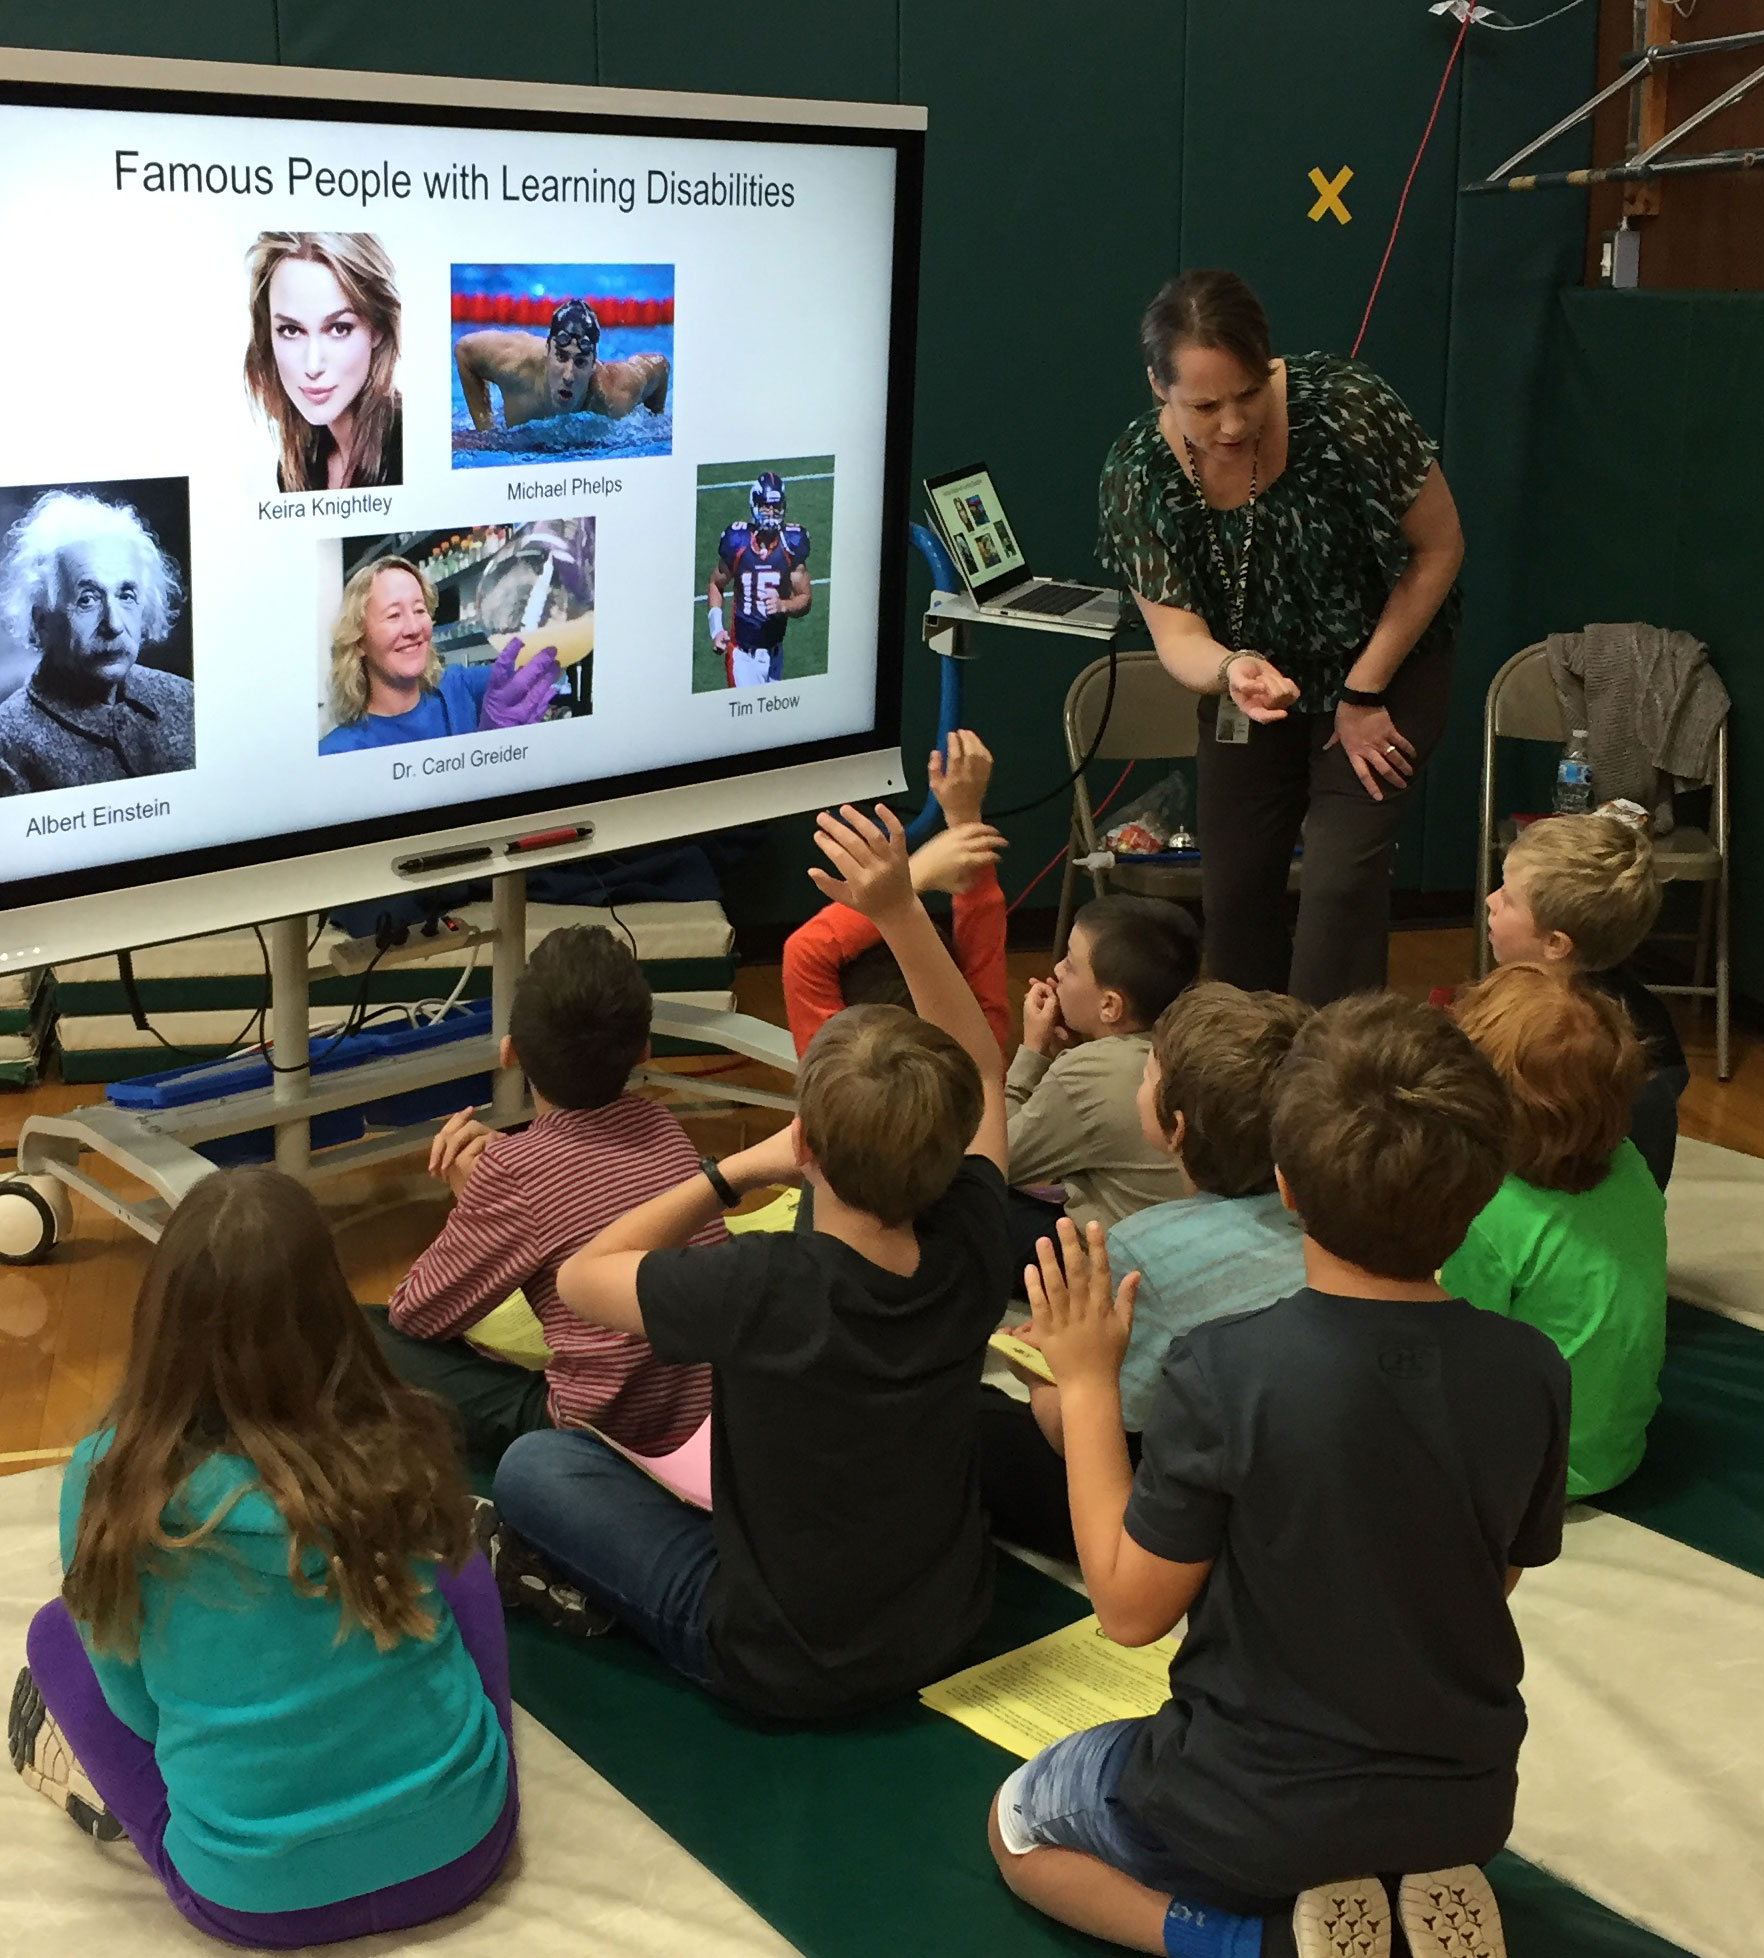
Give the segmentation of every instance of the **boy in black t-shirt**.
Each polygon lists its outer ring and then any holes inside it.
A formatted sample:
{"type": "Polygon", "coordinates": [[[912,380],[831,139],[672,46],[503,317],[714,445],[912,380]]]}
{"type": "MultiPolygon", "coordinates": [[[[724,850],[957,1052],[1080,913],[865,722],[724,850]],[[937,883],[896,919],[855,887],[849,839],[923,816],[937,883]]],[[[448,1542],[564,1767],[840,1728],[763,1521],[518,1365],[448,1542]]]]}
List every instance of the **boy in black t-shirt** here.
{"type": "Polygon", "coordinates": [[[645,1336],[665,1360],[713,1365],[711,1515],[680,1503],[590,1435],[562,1430],[524,1436],[505,1453],[494,1490],[504,1524],[681,1670],[711,1690],[760,1714],[801,1721],[851,1714],[913,1690],[953,1666],[990,1611],[992,1566],[980,1503],[974,1409],[987,1339],[1006,1307],[1010,1278],[1003,1071],[997,1039],[912,888],[901,824],[884,809],[879,827],[852,808],[819,817],[818,843],[835,870],[809,872],[824,894],[866,913],[898,960],[919,1016],[883,1004],[846,1008],[818,1031],[800,1063],[796,1122],[622,1217],[561,1266],[556,1285],[567,1306],[592,1322],[645,1336]],[[744,1191],[799,1179],[814,1190],[813,1229],[791,1234],[751,1233],[699,1248],[686,1241],[744,1191]]]}
{"type": "Polygon", "coordinates": [[[1325,1008],[1298,1034],[1274,1092],[1273,1143],[1281,1193],[1303,1222],[1306,1288],[1278,1304],[1197,1327],[1170,1345],[1136,1477],[1128,1470],[1117,1383],[1136,1281],[1130,1274],[1113,1300],[1102,1234],[1082,1246],[1068,1223],[1027,1275],[1040,1345],[1060,1385],[1070,1504],[1081,1564],[1103,1631],[1123,1644],[1149,1644],[1189,1615],[1161,1713],[1078,1733],[1025,1764],[999,1791],[990,1826],[993,1851],[1012,1890],[1059,1920],[1139,1950],[1212,1958],[1390,1951],[1391,1903],[1377,1873],[1397,1873],[1397,1912],[1415,1958],[1504,1952],[1497,1909],[1480,1870],[1509,1834],[1523,1728],[1522,1654],[1506,1601],[1523,1568],[1552,1560],[1560,1549],[1568,1425],[1568,1372],[1547,1338],[1444,1294],[1432,1276],[1503,1178],[1509,1117],[1505,1092],[1490,1066],[1439,1012],[1389,997],[1357,996],[1325,1008]]]}

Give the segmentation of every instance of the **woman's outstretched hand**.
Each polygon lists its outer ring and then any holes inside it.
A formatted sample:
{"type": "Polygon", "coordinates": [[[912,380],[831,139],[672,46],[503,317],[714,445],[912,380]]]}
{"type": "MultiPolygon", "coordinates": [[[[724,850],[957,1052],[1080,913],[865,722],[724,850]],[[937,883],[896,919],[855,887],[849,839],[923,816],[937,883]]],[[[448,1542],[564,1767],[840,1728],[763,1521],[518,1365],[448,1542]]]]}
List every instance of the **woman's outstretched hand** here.
{"type": "Polygon", "coordinates": [[[1301,690],[1269,661],[1256,654],[1246,653],[1235,656],[1227,669],[1226,680],[1230,697],[1252,721],[1267,723],[1285,718],[1287,709],[1297,702],[1301,690]]]}

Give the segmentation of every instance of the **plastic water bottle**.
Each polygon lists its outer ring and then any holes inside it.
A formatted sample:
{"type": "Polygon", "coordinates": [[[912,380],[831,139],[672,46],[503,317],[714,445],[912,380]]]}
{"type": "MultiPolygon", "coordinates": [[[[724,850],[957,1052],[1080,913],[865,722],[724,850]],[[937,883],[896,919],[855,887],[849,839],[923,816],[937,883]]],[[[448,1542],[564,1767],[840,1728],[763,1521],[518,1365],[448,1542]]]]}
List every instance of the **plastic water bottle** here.
{"type": "Polygon", "coordinates": [[[1588,813],[1595,807],[1591,764],[1588,752],[1588,730],[1574,728],[1558,762],[1552,809],[1558,815],[1588,813]]]}

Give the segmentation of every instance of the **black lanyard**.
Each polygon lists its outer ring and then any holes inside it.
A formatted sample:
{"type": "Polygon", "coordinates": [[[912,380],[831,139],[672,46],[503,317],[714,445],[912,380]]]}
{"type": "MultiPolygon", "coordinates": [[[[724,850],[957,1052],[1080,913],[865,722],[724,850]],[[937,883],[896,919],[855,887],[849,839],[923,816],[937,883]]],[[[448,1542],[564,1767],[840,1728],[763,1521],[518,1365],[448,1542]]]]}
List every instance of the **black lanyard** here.
{"type": "Polygon", "coordinates": [[[1247,581],[1255,527],[1258,496],[1259,438],[1252,456],[1252,468],[1241,551],[1234,576],[1228,568],[1216,525],[1214,512],[1202,488],[1200,462],[1191,442],[1184,436],[1184,444],[1190,463],[1193,487],[1205,519],[1210,554],[1215,572],[1225,592],[1229,607],[1230,646],[1235,649],[1241,646],[1247,595],[1247,581]]]}

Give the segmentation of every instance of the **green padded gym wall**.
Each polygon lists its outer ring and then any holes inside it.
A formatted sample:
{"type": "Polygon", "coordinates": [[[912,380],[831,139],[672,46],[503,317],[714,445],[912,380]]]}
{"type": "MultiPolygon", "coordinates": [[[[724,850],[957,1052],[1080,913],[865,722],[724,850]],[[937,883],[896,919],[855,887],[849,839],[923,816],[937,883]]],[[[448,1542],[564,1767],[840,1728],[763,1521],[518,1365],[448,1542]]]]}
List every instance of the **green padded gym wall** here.
{"type": "MultiPolygon", "coordinates": [[[[1408,168],[1457,27],[1416,0],[1339,0],[1327,7],[1282,0],[1125,0],[1095,10],[1023,0],[991,31],[935,0],[778,1],[758,34],[734,34],[710,0],[654,0],[645,8],[579,4],[568,23],[515,34],[494,10],[443,0],[418,9],[360,0],[184,0],[150,11],[120,0],[76,0],[53,11],[0,0],[0,40],[109,51],[782,95],[920,101],[931,109],[914,468],[926,470],[984,455],[994,466],[1026,547],[1052,571],[1092,571],[1096,472],[1113,436],[1147,399],[1134,341],[1138,310],[1163,277],[1182,264],[1234,263],[1263,291],[1282,349],[1350,347],[1408,168]]],[[[1580,8],[1530,35],[1475,34],[1445,97],[1364,351],[1438,435],[1472,541],[1461,711],[1405,834],[1401,881],[1458,890],[1469,886],[1477,703],[1486,675],[1514,644],[1521,481],[1549,299],[1576,274],[1585,207],[1577,195],[1491,206],[1455,197],[1456,185],[1590,91],[1594,13],[1580,8]]],[[[1056,636],[983,630],[969,675],[967,714],[1001,756],[994,803],[1024,801],[1064,773],[1058,710],[1077,659],[1056,636]]],[[[731,908],[761,928],[807,912],[806,824],[781,823],[731,887],[731,908]]],[[[904,746],[916,785],[935,722],[935,674],[913,626],[908,650],[904,746]]],[[[1018,889],[1063,841],[1066,805],[1057,799],[1012,823],[1007,888],[1018,889]]],[[[930,587],[916,556],[899,570],[916,605],[930,587]]]]}
{"type": "Polygon", "coordinates": [[[1764,294],[1569,289],[1555,298],[1537,438],[1522,522],[1530,546],[1520,566],[1516,644],[1597,620],[1638,620],[1685,629],[1705,641],[1733,699],[1730,764],[1734,861],[1734,986],[1764,999],[1764,913],[1755,866],[1764,847],[1764,618],[1759,605],[1757,521],[1764,504],[1764,401],[1757,388],[1758,349],[1764,342],[1764,294]]]}

